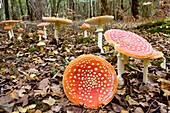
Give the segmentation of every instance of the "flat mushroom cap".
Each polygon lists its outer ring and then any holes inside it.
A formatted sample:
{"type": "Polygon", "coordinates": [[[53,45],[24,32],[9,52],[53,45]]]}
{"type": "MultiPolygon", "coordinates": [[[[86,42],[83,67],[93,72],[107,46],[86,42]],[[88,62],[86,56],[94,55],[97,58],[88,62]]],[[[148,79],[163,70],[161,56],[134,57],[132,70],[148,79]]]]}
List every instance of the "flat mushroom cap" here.
{"type": "Polygon", "coordinates": [[[43,26],[47,26],[51,23],[43,23],[45,22],[38,24],[37,26],[39,27],[43,26]]]}
{"type": "Polygon", "coordinates": [[[55,23],[66,24],[71,24],[72,22],[72,20],[68,19],[61,18],[53,17],[43,17],[42,20],[49,22],[55,23]]]}
{"type": "Polygon", "coordinates": [[[86,19],[85,22],[86,23],[93,25],[97,25],[106,23],[111,21],[112,19],[113,21],[114,16],[104,15],[106,16],[99,16],[86,19]]]}
{"type": "Polygon", "coordinates": [[[126,54],[124,55],[130,56],[136,58],[150,58],[148,57],[152,54],[153,50],[152,46],[151,45],[147,40],[136,34],[131,32],[117,29],[110,29],[112,30],[107,30],[104,34],[106,41],[112,45],[115,49],[121,53],[126,54]]]}
{"type": "Polygon", "coordinates": [[[21,22],[21,20],[5,20],[1,21],[2,26],[5,26],[5,24],[10,24],[14,25],[16,23],[21,22]]]}
{"type": "Polygon", "coordinates": [[[111,65],[110,63],[109,63],[104,59],[100,57],[92,55],[82,55],[72,61],[67,67],[64,72],[63,81],[63,83],[64,91],[69,100],[73,102],[74,104],[79,105],[84,105],[84,107],[89,108],[97,108],[101,106],[101,105],[105,105],[109,103],[112,99],[114,95],[116,92],[118,83],[116,73],[114,69],[111,65]]]}
{"type": "Polygon", "coordinates": [[[163,53],[159,51],[153,50],[152,54],[150,55],[150,59],[155,59],[163,57],[165,55],[163,53]]]}
{"type": "Polygon", "coordinates": [[[41,41],[36,45],[39,46],[45,46],[46,44],[42,41],[41,41]]]}

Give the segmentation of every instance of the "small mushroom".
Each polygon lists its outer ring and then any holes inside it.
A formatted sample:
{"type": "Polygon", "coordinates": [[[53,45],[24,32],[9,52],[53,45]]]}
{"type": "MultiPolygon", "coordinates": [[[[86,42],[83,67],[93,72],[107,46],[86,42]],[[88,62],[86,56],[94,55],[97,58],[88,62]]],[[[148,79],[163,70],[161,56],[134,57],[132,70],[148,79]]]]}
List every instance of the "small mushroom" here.
{"type": "Polygon", "coordinates": [[[18,35],[18,40],[22,40],[22,34],[24,33],[24,29],[23,28],[19,28],[18,30],[19,36],[18,35]]]}
{"type": "Polygon", "coordinates": [[[36,26],[41,27],[43,27],[44,33],[43,37],[44,37],[46,41],[47,38],[47,31],[46,33],[47,29],[46,26],[50,25],[48,24],[50,23],[41,23],[36,26]]]}
{"type": "Polygon", "coordinates": [[[36,45],[40,47],[40,52],[43,53],[44,51],[44,47],[46,44],[42,41],[41,41],[36,45]]]}
{"type": "Polygon", "coordinates": [[[4,30],[8,31],[9,39],[12,39],[11,28],[10,26],[6,26],[5,25],[4,30]]]}
{"type": "Polygon", "coordinates": [[[103,24],[104,24],[111,21],[112,19],[113,21],[114,16],[104,15],[106,16],[99,16],[90,18],[85,20],[85,24],[86,23],[93,25],[98,25],[96,32],[98,32],[98,46],[101,50],[101,53],[104,53],[104,51],[102,47],[102,37],[103,33],[102,35],[103,29],[103,24]]]}
{"type": "Polygon", "coordinates": [[[115,71],[113,67],[113,66],[104,59],[100,57],[93,55],[82,55],[72,61],[71,62],[66,68],[64,72],[63,79],[63,85],[64,91],[68,99],[76,105],[84,105],[84,107],[89,108],[97,108],[101,106],[101,105],[105,105],[109,103],[112,99],[117,89],[117,79],[115,71]]]}
{"type": "Polygon", "coordinates": [[[118,52],[118,64],[117,62],[118,69],[118,73],[119,85],[123,85],[124,83],[123,78],[120,76],[123,74],[124,70],[124,63],[122,57],[124,55],[136,58],[139,58],[144,60],[144,69],[143,82],[146,83],[147,83],[147,76],[148,60],[152,54],[153,53],[153,49],[151,45],[147,40],[136,34],[131,32],[117,29],[110,29],[112,30],[107,30],[104,34],[105,38],[107,42],[114,46],[114,47],[118,52]]]}
{"type": "Polygon", "coordinates": [[[58,33],[60,29],[60,24],[71,24],[72,22],[72,20],[62,18],[52,17],[43,17],[42,20],[53,23],[55,23],[55,27],[54,36],[57,42],[58,42],[58,33]]]}
{"type": "Polygon", "coordinates": [[[84,31],[84,36],[85,38],[88,37],[87,34],[87,29],[91,28],[90,27],[90,25],[86,23],[83,23],[81,27],[84,31]]]}
{"type": "Polygon", "coordinates": [[[37,33],[39,37],[39,41],[43,40],[42,39],[42,35],[44,34],[44,31],[40,30],[38,30],[37,33]]]}
{"type": "Polygon", "coordinates": [[[34,37],[33,32],[32,34],[31,32],[27,35],[31,38],[29,39],[33,39],[33,35],[34,37]]]}
{"type": "Polygon", "coordinates": [[[13,28],[14,27],[16,23],[21,22],[21,20],[3,20],[5,21],[1,21],[2,26],[6,26],[6,25],[11,27],[11,33],[12,37],[14,37],[13,28]]]}

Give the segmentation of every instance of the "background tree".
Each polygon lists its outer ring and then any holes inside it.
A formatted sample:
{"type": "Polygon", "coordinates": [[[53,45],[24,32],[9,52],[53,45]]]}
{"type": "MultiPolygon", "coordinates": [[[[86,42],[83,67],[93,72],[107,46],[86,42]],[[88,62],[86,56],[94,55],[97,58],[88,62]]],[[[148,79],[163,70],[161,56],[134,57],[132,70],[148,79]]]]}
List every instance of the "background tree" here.
{"type": "Polygon", "coordinates": [[[10,19],[9,10],[8,0],[4,0],[5,13],[5,18],[6,20],[10,19]]]}

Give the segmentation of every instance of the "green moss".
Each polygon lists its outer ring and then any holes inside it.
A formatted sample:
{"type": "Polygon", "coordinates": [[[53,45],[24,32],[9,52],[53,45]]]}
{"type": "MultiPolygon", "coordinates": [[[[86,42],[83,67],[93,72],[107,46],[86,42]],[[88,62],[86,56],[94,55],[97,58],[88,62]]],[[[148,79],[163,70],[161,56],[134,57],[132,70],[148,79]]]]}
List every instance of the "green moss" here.
{"type": "Polygon", "coordinates": [[[163,32],[161,33],[166,33],[166,34],[170,33],[170,21],[168,20],[157,20],[159,21],[154,21],[146,23],[147,24],[142,24],[137,27],[139,29],[145,29],[149,32],[154,33],[163,32]]]}
{"type": "Polygon", "coordinates": [[[29,48],[29,52],[32,52],[30,53],[37,51],[39,51],[39,48],[37,47],[31,47],[29,48]]]}

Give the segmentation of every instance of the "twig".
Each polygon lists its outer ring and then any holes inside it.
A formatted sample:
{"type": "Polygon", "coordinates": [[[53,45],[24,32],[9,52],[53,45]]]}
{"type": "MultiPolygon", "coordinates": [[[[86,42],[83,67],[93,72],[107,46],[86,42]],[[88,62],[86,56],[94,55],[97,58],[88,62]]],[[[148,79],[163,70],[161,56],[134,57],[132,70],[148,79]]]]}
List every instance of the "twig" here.
{"type": "Polygon", "coordinates": [[[155,99],[149,106],[149,107],[146,113],[149,113],[150,110],[152,105],[157,101],[155,99]]]}

